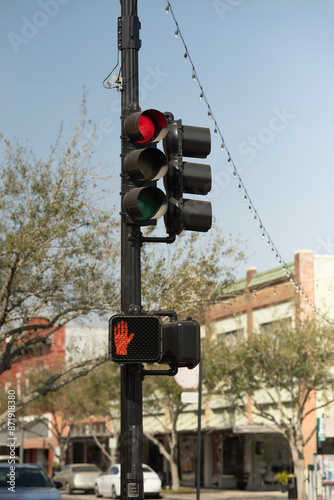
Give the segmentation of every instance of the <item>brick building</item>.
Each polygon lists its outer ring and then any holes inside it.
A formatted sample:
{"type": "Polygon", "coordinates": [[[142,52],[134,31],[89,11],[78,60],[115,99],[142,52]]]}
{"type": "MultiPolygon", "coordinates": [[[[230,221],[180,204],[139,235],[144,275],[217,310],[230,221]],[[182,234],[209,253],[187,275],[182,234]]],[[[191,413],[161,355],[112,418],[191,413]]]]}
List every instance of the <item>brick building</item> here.
{"type": "MultiPolygon", "coordinates": [[[[224,336],[226,341],[232,345],[237,338],[250,332],[270,329],[270,325],[277,321],[283,321],[293,327],[298,320],[307,317],[311,318],[314,314],[313,305],[318,308],[320,298],[318,291],[319,271],[318,258],[314,256],[312,251],[296,251],[294,262],[287,265],[286,269],[281,266],[265,272],[257,273],[257,269],[252,267],[247,269],[246,278],[238,281],[233,288],[234,298],[216,305],[210,312],[209,323],[214,334],[224,336]],[[293,274],[295,282],[291,280],[293,274]]],[[[251,475],[255,484],[264,480],[266,475],[269,483],[275,468],[291,466],[291,458],[288,445],[280,434],[273,434],[272,430],[263,425],[256,425],[250,411],[247,420],[241,419],[232,426],[232,437],[239,448],[246,471],[251,475]]],[[[317,450],[317,435],[315,432],[304,450],[305,464],[313,464],[313,455],[317,450]]],[[[317,415],[313,411],[303,423],[303,430],[306,436],[317,426],[317,415]]],[[[325,258],[327,271],[332,268],[331,274],[334,284],[334,257],[325,258]]],[[[308,400],[309,408],[314,407],[315,401],[314,392],[308,400]]],[[[232,467],[225,467],[222,462],[223,471],[232,467]]],[[[325,296],[330,297],[329,289],[325,296]]],[[[249,398],[249,405],[253,404],[249,398]]],[[[231,479],[226,477],[227,482],[231,479]]]]}

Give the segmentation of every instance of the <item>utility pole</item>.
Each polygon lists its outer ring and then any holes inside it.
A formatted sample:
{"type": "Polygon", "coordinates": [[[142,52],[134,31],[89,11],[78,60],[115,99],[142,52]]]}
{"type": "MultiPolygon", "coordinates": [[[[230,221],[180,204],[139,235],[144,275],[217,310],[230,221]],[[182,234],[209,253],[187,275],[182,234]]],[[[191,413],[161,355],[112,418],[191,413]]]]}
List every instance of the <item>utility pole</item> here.
{"type": "MultiPolygon", "coordinates": [[[[124,166],[124,158],[126,154],[127,142],[124,136],[124,121],[129,114],[139,110],[138,53],[140,46],[139,31],[140,25],[137,13],[137,0],[120,0],[121,6],[121,17],[118,24],[118,47],[121,52],[121,60],[123,83],[121,106],[121,136],[122,146],[121,157],[122,161],[121,182],[121,306],[123,313],[127,313],[132,309],[132,313],[140,313],[141,299],[140,233],[140,226],[128,224],[124,215],[124,195],[127,190],[128,182],[124,166]]],[[[121,500],[132,498],[143,500],[142,448],[143,434],[142,411],[142,379],[140,363],[131,363],[121,366],[121,500]]]]}
{"type": "Polygon", "coordinates": [[[118,20],[118,48],[121,53],[120,88],[122,93],[121,104],[121,304],[122,314],[114,315],[109,322],[109,353],[112,360],[121,364],[121,500],[131,499],[144,500],[142,463],[143,459],[143,423],[142,378],[148,376],[174,376],[179,367],[193,368],[200,362],[200,327],[197,321],[190,318],[184,321],[178,321],[176,312],[168,310],[146,312],[141,309],[141,243],[172,243],[183,230],[205,232],[210,230],[212,221],[211,202],[183,198],[183,193],[207,195],[211,188],[211,167],[206,165],[183,161],[183,157],[206,158],[210,152],[211,146],[210,129],[183,125],[182,120],[174,120],[173,114],[152,109],[141,111],[139,104],[138,52],[142,43],[139,37],[140,24],[137,12],[137,0],[120,0],[121,16],[118,20]],[[158,218],[163,216],[168,237],[143,236],[140,226],[155,225],[158,218]],[[142,363],[157,363],[169,365],[170,370],[145,370],[142,363]],[[164,177],[166,195],[155,183],[164,177]],[[157,148],[157,143],[162,140],[165,154],[157,148]],[[161,316],[170,318],[170,322],[162,324],[161,316]]]}

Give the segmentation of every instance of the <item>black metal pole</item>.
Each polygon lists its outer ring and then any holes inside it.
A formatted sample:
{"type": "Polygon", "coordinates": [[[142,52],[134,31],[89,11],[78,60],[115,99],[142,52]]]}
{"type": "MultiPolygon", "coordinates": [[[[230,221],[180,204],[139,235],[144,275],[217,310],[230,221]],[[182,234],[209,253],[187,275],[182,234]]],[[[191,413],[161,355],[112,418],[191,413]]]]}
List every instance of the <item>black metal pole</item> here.
{"type": "Polygon", "coordinates": [[[200,500],[201,466],[201,423],[202,401],[202,381],[203,375],[202,358],[199,364],[199,375],[198,398],[198,421],[197,444],[197,469],[196,478],[197,476],[196,485],[196,500],[200,500]]]}
{"type": "MultiPolygon", "coordinates": [[[[118,47],[121,51],[122,85],[122,100],[121,133],[122,148],[121,155],[122,160],[121,207],[122,220],[121,225],[121,307],[123,312],[128,313],[131,307],[137,306],[136,313],[140,312],[141,302],[140,232],[140,227],[128,224],[125,218],[123,206],[123,196],[127,189],[127,180],[123,164],[127,146],[127,141],[124,135],[123,126],[126,116],[139,109],[138,80],[138,52],[140,47],[139,32],[140,26],[137,14],[137,0],[120,0],[121,6],[121,16],[118,27],[118,47]]],[[[129,498],[143,500],[142,447],[143,436],[142,413],[142,387],[141,364],[127,364],[121,367],[121,499],[124,500],[129,498]]]]}

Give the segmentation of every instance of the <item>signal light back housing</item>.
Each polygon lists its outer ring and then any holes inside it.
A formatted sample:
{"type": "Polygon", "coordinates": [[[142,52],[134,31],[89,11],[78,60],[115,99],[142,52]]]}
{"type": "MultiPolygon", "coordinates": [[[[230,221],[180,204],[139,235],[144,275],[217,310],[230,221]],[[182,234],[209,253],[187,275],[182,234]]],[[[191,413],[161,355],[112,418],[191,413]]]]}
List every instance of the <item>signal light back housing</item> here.
{"type": "Polygon", "coordinates": [[[192,320],[178,321],[172,321],[162,325],[162,356],[158,364],[173,364],[179,367],[187,367],[190,369],[194,368],[200,361],[200,326],[197,320],[192,320]]]}
{"type": "Polygon", "coordinates": [[[184,193],[203,195],[207,195],[211,189],[211,169],[210,165],[182,161],[183,157],[206,158],[211,151],[211,144],[210,129],[206,128],[183,125],[181,120],[174,120],[173,114],[168,113],[169,126],[168,133],[164,140],[164,148],[168,161],[168,172],[164,179],[164,183],[168,196],[168,207],[165,217],[165,224],[168,234],[179,234],[184,230],[207,232],[212,226],[212,207],[210,202],[183,198],[184,193]]]}

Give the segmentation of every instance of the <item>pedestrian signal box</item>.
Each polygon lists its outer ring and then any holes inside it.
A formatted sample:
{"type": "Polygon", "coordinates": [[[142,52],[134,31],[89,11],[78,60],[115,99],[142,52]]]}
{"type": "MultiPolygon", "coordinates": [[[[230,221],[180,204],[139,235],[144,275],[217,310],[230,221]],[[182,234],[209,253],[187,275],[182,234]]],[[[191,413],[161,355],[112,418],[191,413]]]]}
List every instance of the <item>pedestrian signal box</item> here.
{"type": "Polygon", "coordinates": [[[162,329],[160,318],[156,316],[134,315],[115,315],[110,318],[109,323],[109,355],[112,361],[119,363],[155,363],[159,361],[161,357],[162,329]]]}
{"type": "Polygon", "coordinates": [[[182,321],[172,321],[162,325],[162,356],[159,362],[161,364],[172,364],[181,367],[187,367],[190,369],[194,368],[200,361],[200,324],[195,320],[190,319],[182,321]]]}

